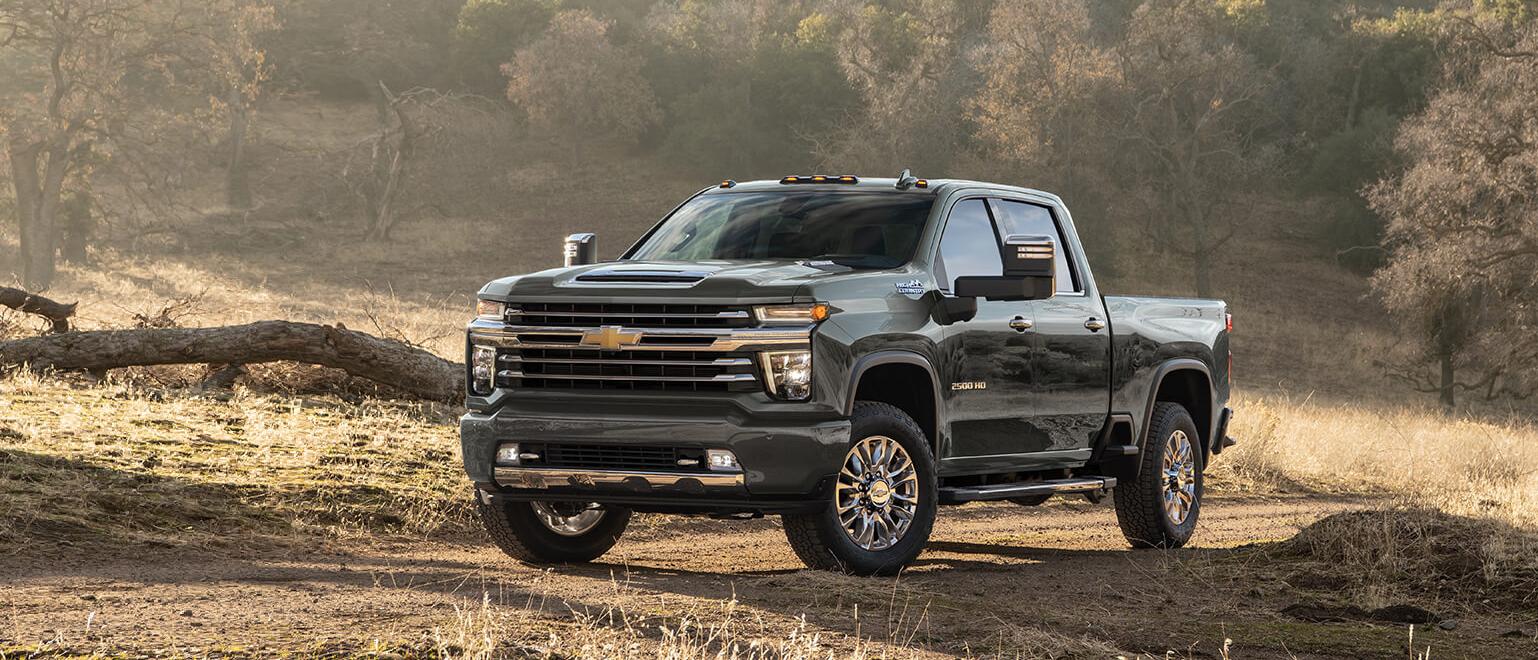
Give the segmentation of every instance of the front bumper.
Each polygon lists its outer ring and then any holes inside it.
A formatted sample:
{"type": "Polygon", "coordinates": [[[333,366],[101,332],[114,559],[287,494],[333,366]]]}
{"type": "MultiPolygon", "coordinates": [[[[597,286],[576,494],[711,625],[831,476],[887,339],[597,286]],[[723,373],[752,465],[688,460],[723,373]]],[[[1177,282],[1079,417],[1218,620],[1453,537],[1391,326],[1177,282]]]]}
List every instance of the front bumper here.
{"type": "Polygon", "coordinates": [[[486,496],[518,500],[580,500],[628,506],[643,510],[690,512],[746,511],[779,512],[805,509],[825,500],[823,496],[848,446],[849,420],[825,414],[778,415],[771,419],[717,406],[669,406],[636,402],[589,401],[582,411],[547,408],[536,410],[506,406],[494,412],[470,412],[461,418],[462,453],[466,472],[486,496]],[[657,445],[698,449],[727,449],[733,452],[742,468],[740,472],[694,471],[647,471],[528,466],[496,466],[495,451],[502,442],[657,445]]]}

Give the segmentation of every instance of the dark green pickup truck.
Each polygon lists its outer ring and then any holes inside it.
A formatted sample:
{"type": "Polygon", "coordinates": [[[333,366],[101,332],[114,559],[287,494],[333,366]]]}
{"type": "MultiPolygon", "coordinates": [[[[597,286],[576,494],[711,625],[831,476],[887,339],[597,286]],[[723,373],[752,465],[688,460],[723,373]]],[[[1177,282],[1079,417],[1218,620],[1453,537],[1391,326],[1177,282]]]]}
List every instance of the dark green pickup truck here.
{"type": "Polygon", "coordinates": [[[479,512],[495,542],[512,557],[531,562],[592,561],[616,543],[633,511],[705,514],[726,518],[779,514],[793,551],[809,566],[865,574],[893,573],[921,553],[940,506],[989,499],[1036,505],[1055,494],[1112,495],[1122,530],[1134,547],[1178,547],[1190,539],[1201,508],[1203,468],[1227,444],[1231,317],[1222,301],[1106,296],[1098,289],[1067,209],[1058,197],[1029,189],[971,181],[918,179],[806,176],[713,186],[684,201],[615,261],[592,263],[592,235],[568,238],[566,267],[495,280],[479,291],[477,317],[467,329],[468,411],[460,421],[464,464],[477,489],[479,512]]]}

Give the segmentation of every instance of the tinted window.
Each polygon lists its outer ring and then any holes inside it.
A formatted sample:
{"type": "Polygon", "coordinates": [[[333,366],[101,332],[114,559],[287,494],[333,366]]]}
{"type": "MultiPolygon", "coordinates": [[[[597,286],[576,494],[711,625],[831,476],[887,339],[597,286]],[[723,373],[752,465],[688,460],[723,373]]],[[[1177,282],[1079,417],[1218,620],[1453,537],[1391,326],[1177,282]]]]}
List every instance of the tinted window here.
{"type": "Polygon", "coordinates": [[[797,260],[823,258],[858,267],[889,268],[901,265],[911,259],[934,200],[933,196],[894,193],[809,191],[704,194],[689,201],[669,218],[631,254],[632,259],[694,261],[716,259],[750,260],[754,259],[797,260]]]}
{"type": "Polygon", "coordinates": [[[999,243],[997,239],[984,201],[980,199],[970,199],[957,203],[950,212],[941,241],[939,259],[941,284],[948,291],[954,290],[955,278],[963,276],[999,276],[1002,272],[999,243]]]}
{"type": "Polygon", "coordinates": [[[1057,292],[1074,292],[1079,290],[1069,263],[1067,247],[1049,209],[1039,205],[1007,200],[991,200],[1001,233],[1005,236],[1016,235],[1047,236],[1053,239],[1056,249],[1055,278],[1057,292]]]}

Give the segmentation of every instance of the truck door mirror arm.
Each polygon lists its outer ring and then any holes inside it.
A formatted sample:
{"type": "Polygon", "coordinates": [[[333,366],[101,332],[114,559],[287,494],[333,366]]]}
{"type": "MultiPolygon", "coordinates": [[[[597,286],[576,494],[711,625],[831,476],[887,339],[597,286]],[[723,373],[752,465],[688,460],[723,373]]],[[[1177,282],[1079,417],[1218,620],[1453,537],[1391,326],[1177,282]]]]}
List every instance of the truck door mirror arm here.
{"type": "Polygon", "coordinates": [[[932,317],[939,325],[949,325],[960,322],[970,321],[976,316],[978,309],[977,298],[968,296],[951,296],[939,291],[932,291],[936,299],[932,311],[932,317]]]}

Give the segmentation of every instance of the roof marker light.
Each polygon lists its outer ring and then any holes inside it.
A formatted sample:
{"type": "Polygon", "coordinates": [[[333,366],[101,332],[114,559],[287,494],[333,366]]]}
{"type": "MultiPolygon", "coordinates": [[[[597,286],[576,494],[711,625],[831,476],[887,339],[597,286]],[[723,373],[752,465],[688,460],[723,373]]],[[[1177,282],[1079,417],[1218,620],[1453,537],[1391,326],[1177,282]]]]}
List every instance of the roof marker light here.
{"type": "Polygon", "coordinates": [[[719,187],[725,189],[734,187],[736,184],[735,180],[727,179],[722,181],[719,185],[719,187]]]}

